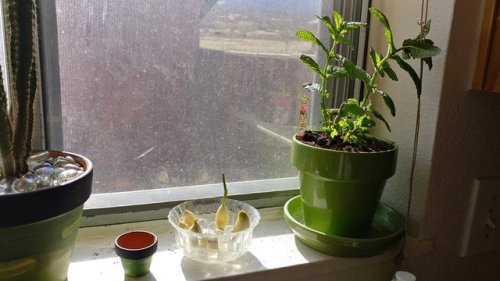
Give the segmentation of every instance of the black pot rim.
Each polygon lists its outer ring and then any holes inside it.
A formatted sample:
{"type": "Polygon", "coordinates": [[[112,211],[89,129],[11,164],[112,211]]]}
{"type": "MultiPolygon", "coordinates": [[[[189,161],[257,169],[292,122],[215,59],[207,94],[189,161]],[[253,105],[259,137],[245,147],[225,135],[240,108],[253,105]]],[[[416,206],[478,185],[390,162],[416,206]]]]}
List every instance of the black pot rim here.
{"type": "Polygon", "coordinates": [[[0,228],[17,226],[39,222],[48,219],[59,216],[80,206],[90,197],[92,187],[93,169],[93,163],[87,158],[78,154],[62,151],[55,151],[51,150],[48,154],[55,155],[70,155],[86,169],[83,174],[59,186],[46,188],[38,190],[32,192],[7,194],[0,196],[0,228]]]}
{"type": "Polygon", "coordinates": [[[122,258],[136,260],[146,258],[153,255],[157,250],[158,244],[158,240],[157,236],[153,233],[148,231],[140,230],[135,230],[120,234],[115,240],[115,251],[118,256],[122,258]],[[152,244],[140,249],[128,249],[123,247],[119,245],[118,240],[123,236],[132,234],[135,233],[141,233],[149,235],[153,237],[154,241],[152,244]]]}

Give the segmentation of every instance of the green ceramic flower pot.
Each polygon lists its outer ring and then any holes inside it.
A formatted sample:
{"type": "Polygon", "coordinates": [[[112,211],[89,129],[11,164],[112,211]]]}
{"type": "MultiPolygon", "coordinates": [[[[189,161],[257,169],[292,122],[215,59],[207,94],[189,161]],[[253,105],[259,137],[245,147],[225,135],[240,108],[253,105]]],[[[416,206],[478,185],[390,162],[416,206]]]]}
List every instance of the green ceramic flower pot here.
{"type": "Polygon", "coordinates": [[[0,229],[0,243],[2,250],[0,253],[0,281],[10,281],[27,280],[32,281],[65,280],[70,260],[73,250],[83,208],[83,205],[75,209],[60,216],[39,222],[30,224],[0,229]]]}
{"type": "Polygon", "coordinates": [[[319,148],[302,143],[294,136],[292,141],[291,162],[299,171],[300,191],[303,208],[305,225],[318,231],[337,236],[357,238],[368,237],[370,230],[371,224],[387,179],[395,173],[397,158],[397,145],[392,150],[381,152],[361,152],[357,153],[338,151],[319,148]]]}
{"type": "Polygon", "coordinates": [[[4,195],[0,196],[0,281],[65,281],[78,230],[84,202],[89,198],[91,192],[92,178],[92,162],[83,156],[53,151],[51,157],[62,155],[70,155],[84,167],[85,172],[77,178],[56,187],[46,188],[31,192],[4,195]]]}

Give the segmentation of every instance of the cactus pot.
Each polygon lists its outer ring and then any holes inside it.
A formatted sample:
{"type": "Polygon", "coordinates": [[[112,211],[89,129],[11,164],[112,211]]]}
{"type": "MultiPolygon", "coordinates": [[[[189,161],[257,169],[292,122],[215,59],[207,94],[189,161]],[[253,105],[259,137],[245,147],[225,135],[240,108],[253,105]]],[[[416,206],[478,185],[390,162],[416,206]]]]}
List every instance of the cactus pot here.
{"type": "Polygon", "coordinates": [[[304,216],[305,225],[315,230],[331,235],[356,238],[363,238],[369,235],[372,221],[387,179],[395,173],[397,158],[397,145],[392,150],[380,152],[348,152],[325,149],[311,146],[303,143],[294,136],[292,140],[291,162],[299,171],[300,192],[304,216]]]}
{"type": "Polygon", "coordinates": [[[85,172],[78,177],[58,186],[26,193],[10,194],[0,196],[0,281],[61,281],[66,280],[67,273],[76,238],[84,203],[90,197],[92,181],[92,164],[89,159],[79,155],[63,152],[50,151],[50,157],[70,155],[83,167],[85,172]]]}

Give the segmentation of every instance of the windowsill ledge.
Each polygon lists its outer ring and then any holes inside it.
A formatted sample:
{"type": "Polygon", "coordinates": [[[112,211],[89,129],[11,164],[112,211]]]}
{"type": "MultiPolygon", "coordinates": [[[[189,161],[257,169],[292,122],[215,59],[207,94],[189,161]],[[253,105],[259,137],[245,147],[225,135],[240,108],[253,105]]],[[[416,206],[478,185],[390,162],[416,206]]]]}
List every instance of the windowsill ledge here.
{"type": "MultiPolygon", "coordinates": [[[[245,255],[234,261],[224,264],[205,264],[193,261],[183,256],[181,249],[177,249],[175,242],[174,231],[166,220],[153,221],[106,226],[90,227],[80,229],[74,255],[69,270],[68,281],[104,280],[108,281],[121,280],[199,280],[216,279],[222,277],[226,280],[233,276],[240,280],[303,280],[312,279],[317,280],[318,276],[331,276],[336,272],[341,272],[384,264],[390,264],[399,251],[396,247],[378,256],[367,258],[338,258],[325,255],[309,248],[298,241],[283,220],[282,208],[260,209],[262,219],[259,225],[255,230],[250,250],[245,255]],[[114,252],[114,240],[119,234],[136,229],[141,229],[151,231],[157,234],[159,241],[158,250],[153,259],[151,271],[148,275],[136,279],[125,277],[119,259],[114,252]]],[[[375,280],[373,276],[369,280],[375,280]]]]}

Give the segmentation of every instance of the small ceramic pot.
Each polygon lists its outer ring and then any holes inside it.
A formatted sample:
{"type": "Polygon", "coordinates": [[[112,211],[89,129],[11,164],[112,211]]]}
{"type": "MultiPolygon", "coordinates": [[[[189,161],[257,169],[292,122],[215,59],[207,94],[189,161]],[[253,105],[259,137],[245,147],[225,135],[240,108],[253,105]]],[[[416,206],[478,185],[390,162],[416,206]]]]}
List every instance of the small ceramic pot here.
{"type": "Polygon", "coordinates": [[[115,239],[115,253],[119,256],[126,275],[133,277],[137,277],[145,275],[149,272],[153,254],[156,252],[158,243],[157,237],[152,232],[137,230],[122,234],[115,239]]]}

